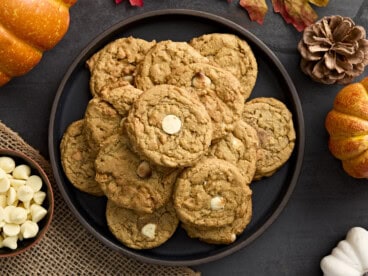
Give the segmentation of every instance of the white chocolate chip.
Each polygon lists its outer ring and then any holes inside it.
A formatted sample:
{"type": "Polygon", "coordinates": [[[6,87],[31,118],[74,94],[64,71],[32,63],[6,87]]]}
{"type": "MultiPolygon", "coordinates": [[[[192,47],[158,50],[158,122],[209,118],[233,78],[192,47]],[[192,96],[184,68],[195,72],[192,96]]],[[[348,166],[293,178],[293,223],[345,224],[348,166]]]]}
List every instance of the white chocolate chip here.
{"type": "Polygon", "coordinates": [[[238,139],[234,137],[231,139],[232,146],[236,149],[239,148],[243,145],[241,141],[238,139]]]}
{"type": "Polygon", "coordinates": [[[142,161],[138,166],[136,171],[137,175],[141,178],[147,178],[151,176],[152,175],[152,171],[150,165],[147,161],[142,161]]]}
{"type": "Polygon", "coordinates": [[[7,192],[10,187],[10,181],[7,177],[3,177],[5,178],[0,179],[0,193],[2,193],[7,192]]]}
{"type": "Polygon", "coordinates": [[[133,76],[129,75],[127,75],[123,77],[124,80],[130,82],[128,83],[133,83],[133,76]]]}
{"type": "Polygon", "coordinates": [[[46,193],[42,191],[37,191],[39,192],[35,192],[33,198],[34,202],[37,204],[42,205],[42,204],[46,197],[46,193]]]}
{"type": "Polygon", "coordinates": [[[154,239],[156,234],[156,224],[151,223],[147,223],[149,224],[144,225],[141,230],[141,233],[145,236],[151,239],[154,239]]]}
{"type": "Polygon", "coordinates": [[[32,188],[26,185],[25,185],[21,187],[17,190],[17,196],[19,200],[24,202],[29,201],[33,198],[34,193],[32,188]]]}
{"type": "Polygon", "coordinates": [[[15,166],[15,162],[12,158],[4,156],[2,157],[0,157],[0,168],[6,172],[6,173],[10,173],[14,170],[15,166]]]}
{"type": "Polygon", "coordinates": [[[212,82],[210,78],[207,77],[204,73],[200,72],[199,72],[197,73],[196,73],[192,80],[192,86],[198,88],[203,88],[208,87],[210,86],[212,82]]]}
{"type": "Polygon", "coordinates": [[[215,211],[219,210],[224,209],[225,205],[225,202],[223,198],[224,197],[216,196],[212,198],[210,203],[211,207],[211,209],[215,211]]]}
{"type": "Polygon", "coordinates": [[[27,210],[28,213],[30,213],[30,209],[29,211],[31,205],[31,201],[26,201],[22,202],[22,207],[27,210]]]}
{"type": "Polygon", "coordinates": [[[5,212],[3,207],[0,207],[0,222],[4,221],[5,217],[5,212]]]}
{"type": "Polygon", "coordinates": [[[32,238],[36,236],[39,230],[39,228],[38,224],[32,221],[26,220],[21,226],[20,231],[23,238],[32,238]]]}
{"type": "Polygon", "coordinates": [[[7,198],[5,194],[1,194],[0,197],[0,207],[5,208],[7,205],[7,198]]]}
{"type": "Polygon", "coordinates": [[[28,179],[31,173],[31,168],[27,165],[23,164],[15,167],[12,174],[14,178],[19,179],[28,179]]]}
{"type": "Polygon", "coordinates": [[[16,207],[17,206],[10,205],[8,207],[7,205],[4,209],[4,215],[5,213],[4,219],[6,223],[11,223],[10,214],[16,207]]]}
{"type": "Polygon", "coordinates": [[[14,203],[17,199],[17,194],[16,190],[12,187],[10,187],[7,193],[7,205],[13,205],[14,203]]]}
{"type": "Polygon", "coordinates": [[[31,214],[32,220],[32,221],[37,223],[38,222],[44,218],[47,213],[47,210],[45,208],[41,206],[36,204],[32,204],[30,207],[31,214]]]}
{"type": "Polygon", "coordinates": [[[34,192],[40,191],[40,190],[42,186],[42,178],[37,175],[31,175],[26,181],[26,185],[32,188],[34,192]]]}
{"type": "Polygon", "coordinates": [[[3,226],[3,232],[5,235],[9,237],[10,236],[17,236],[20,232],[20,226],[17,224],[12,223],[8,223],[3,226]]]}
{"type": "Polygon", "coordinates": [[[0,180],[6,177],[7,177],[7,173],[1,168],[0,169],[0,180]]]}
{"type": "Polygon", "coordinates": [[[10,249],[14,249],[13,250],[17,248],[17,238],[18,240],[17,236],[10,236],[3,239],[2,244],[3,247],[6,247],[10,249]]]}
{"type": "Polygon", "coordinates": [[[11,210],[9,215],[9,219],[11,223],[20,224],[24,223],[27,219],[27,213],[26,209],[25,209],[21,207],[17,207],[11,210]]]}
{"type": "Polygon", "coordinates": [[[162,121],[162,128],[166,134],[175,134],[179,132],[181,130],[182,124],[181,119],[174,115],[168,115],[164,117],[162,121]]]}
{"type": "Polygon", "coordinates": [[[26,181],[25,180],[10,178],[9,177],[10,185],[16,189],[17,189],[22,186],[25,185],[26,181]]]}
{"type": "Polygon", "coordinates": [[[231,240],[233,243],[236,239],[236,234],[232,234],[231,236],[231,240]]]}

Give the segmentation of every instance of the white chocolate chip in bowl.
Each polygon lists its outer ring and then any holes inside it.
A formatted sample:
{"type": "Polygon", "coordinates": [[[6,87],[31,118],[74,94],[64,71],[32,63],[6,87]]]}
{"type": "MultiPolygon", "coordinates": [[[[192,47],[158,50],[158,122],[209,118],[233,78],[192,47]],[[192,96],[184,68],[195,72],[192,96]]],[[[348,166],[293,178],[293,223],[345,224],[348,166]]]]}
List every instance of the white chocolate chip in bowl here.
{"type": "Polygon", "coordinates": [[[6,172],[6,173],[10,173],[14,170],[15,166],[15,161],[11,158],[6,156],[2,156],[1,158],[0,156],[0,168],[6,172]]]}
{"type": "Polygon", "coordinates": [[[10,187],[10,181],[6,176],[0,179],[0,193],[2,193],[7,192],[10,187]]]}
{"type": "Polygon", "coordinates": [[[31,168],[27,165],[26,164],[22,164],[15,167],[12,174],[14,178],[19,179],[26,179],[30,176],[31,172],[31,168]]]}
{"type": "Polygon", "coordinates": [[[0,179],[5,179],[9,182],[9,186],[6,191],[7,181],[3,187],[4,192],[0,193],[0,258],[14,256],[26,251],[40,241],[44,236],[50,225],[52,219],[54,207],[54,199],[51,184],[46,174],[40,165],[32,159],[21,152],[7,149],[0,149],[0,169],[6,173],[6,177],[2,177],[1,171],[0,179]]]}
{"type": "Polygon", "coordinates": [[[180,118],[175,115],[169,114],[164,117],[162,121],[162,128],[165,133],[172,135],[177,133],[181,130],[182,126],[182,122],[181,122],[180,118]]]}
{"type": "Polygon", "coordinates": [[[25,185],[26,185],[32,188],[33,192],[37,192],[41,190],[42,186],[42,178],[37,175],[31,175],[26,181],[25,185]]]}

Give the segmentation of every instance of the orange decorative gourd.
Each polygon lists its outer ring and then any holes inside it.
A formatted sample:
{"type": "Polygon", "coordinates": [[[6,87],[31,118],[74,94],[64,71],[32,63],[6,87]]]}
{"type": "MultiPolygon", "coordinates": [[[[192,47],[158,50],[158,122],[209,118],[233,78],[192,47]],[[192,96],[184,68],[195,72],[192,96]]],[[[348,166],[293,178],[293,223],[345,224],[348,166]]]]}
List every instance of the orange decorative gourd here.
{"type": "Polygon", "coordinates": [[[330,136],[329,141],[329,149],[334,156],[342,161],[344,170],[350,175],[356,178],[368,178],[368,76],[360,82],[348,85],[338,92],[335,98],[333,108],[326,116],[325,126],[330,136]]]}
{"type": "Polygon", "coordinates": [[[0,86],[4,85],[13,77],[22,75],[30,71],[41,60],[43,52],[52,48],[60,41],[65,34],[69,26],[69,9],[78,0],[1,0],[0,7],[0,86]]]}

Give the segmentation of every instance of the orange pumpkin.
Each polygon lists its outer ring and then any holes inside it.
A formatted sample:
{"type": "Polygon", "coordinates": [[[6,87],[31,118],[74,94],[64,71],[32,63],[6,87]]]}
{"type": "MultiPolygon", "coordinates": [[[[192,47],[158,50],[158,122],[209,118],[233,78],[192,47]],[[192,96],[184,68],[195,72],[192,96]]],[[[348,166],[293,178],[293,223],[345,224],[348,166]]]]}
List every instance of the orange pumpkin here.
{"type": "Polygon", "coordinates": [[[41,60],[43,52],[52,48],[60,41],[65,34],[69,26],[69,9],[78,0],[1,0],[0,9],[0,86],[4,85],[13,77],[23,75],[31,70],[41,60]]]}
{"type": "Polygon", "coordinates": [[[346,86],[341,90],[337,94],[334,101],[333,108],[326,116],[325,126],[330,136],[328,145],[331,152],[335,157],[341,160],[344,170],[350,175],[356,178],[368,178],[368,76],[359,83],[354,83],[346,86]]]}

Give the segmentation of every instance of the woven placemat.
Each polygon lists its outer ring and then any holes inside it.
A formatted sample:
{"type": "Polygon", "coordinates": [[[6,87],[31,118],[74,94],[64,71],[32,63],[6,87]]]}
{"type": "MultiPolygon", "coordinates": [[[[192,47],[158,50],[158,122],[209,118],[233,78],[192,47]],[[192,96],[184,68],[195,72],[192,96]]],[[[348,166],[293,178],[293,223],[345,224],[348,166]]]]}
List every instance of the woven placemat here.
{"type": "Polygon", "coordinates": [[[6,126],[0,121],[0,147],[12,149],[20,151],[28,155],[41,165],[50,179],[54,189],[55,203],[54,217],[50,227],[44,238],[35,246],[29,250],[15,257],[0,259],[0,275],[184,275],[195,275],[200,275],[187,267],[180,267],[162,266],[143,263],[123,255],[110,249],[101,243],[80,224],[64,201],[59,191],[54,179],[50,163],[40,155],[40,153],[28,144],[16,133],[6,126]]]}

